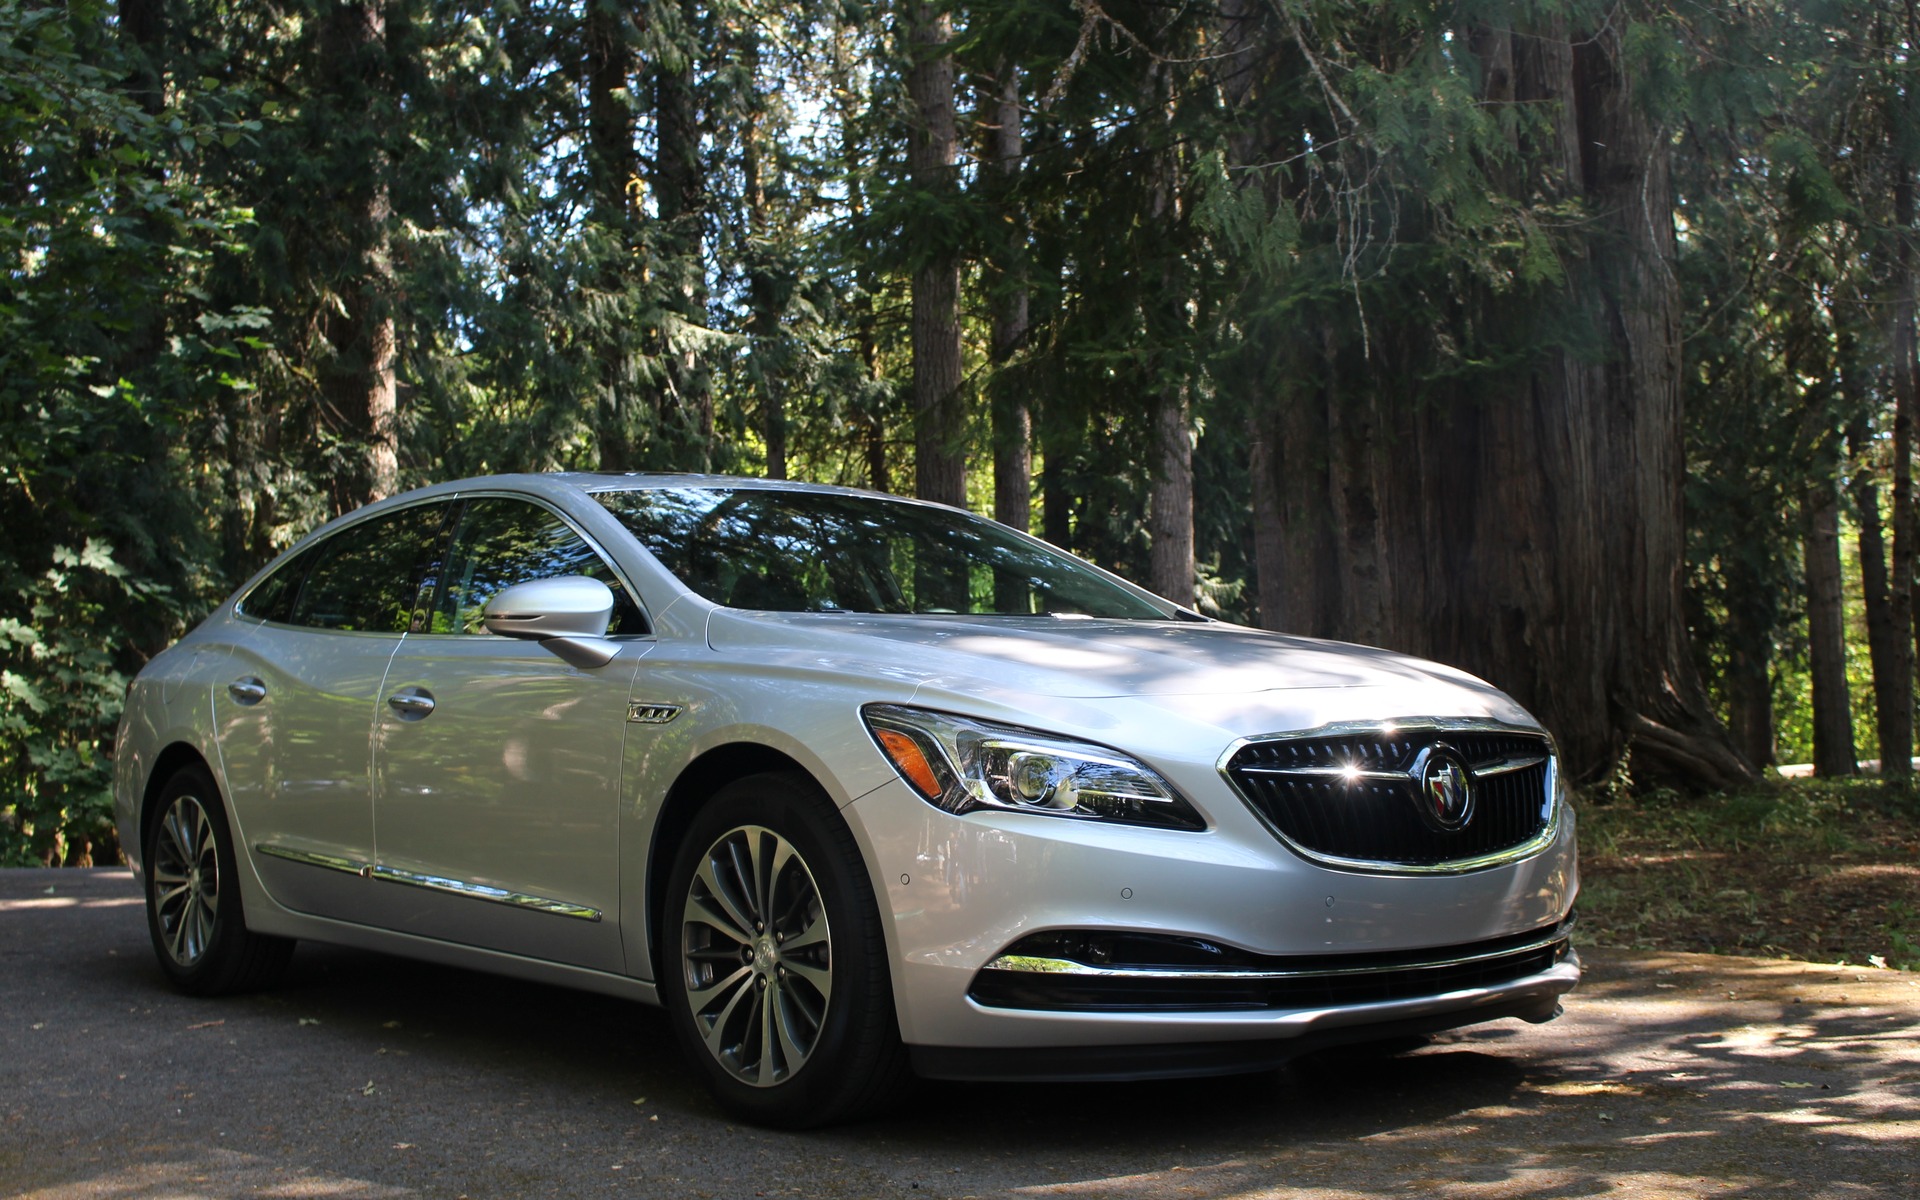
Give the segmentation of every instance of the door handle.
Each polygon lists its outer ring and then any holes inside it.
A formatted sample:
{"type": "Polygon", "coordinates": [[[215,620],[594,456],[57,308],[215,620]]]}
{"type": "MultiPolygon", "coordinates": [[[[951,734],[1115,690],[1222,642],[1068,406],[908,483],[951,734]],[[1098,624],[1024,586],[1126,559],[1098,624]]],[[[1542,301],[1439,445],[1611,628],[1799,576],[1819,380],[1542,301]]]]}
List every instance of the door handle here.
{"type": "Polygon", "coordinates": [[[242,677],[231,682],[227,689],[235,701],[246,706],[257,704],[266,698],[267,689],[263,681],[255,677],[242,677]]]}
{"type": "Polygon", "coordinates": [[[429,692],[422,688],[410,687],[401,690],[389,696],[387,703],[402,720],[415,721],[423,719],[432,713],[436,706],[435,701],[429,692]]]}

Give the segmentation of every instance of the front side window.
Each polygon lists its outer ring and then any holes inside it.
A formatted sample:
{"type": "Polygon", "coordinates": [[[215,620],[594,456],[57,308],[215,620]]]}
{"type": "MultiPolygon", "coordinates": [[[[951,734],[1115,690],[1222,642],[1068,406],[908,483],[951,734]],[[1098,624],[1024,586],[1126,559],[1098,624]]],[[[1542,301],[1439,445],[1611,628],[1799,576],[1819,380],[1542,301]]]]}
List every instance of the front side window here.
{"type": "Polygon", "coordinates": [[[395,510],[333,534],[281,566],[242,600],[238,611],[254,618],[320,629],[357,632],[406,633],[413,625],[423,577],[431,575],[438,557],[447,505],[421,504],[395,510]]]}
{"type": "Polygon", "coordinates": [[[484,605],[505,587],[536,580],[576,575],[585,576],[604,582],[615,594],[615,606],[607,633],[611,635],[647,633],[645,618],[612,567],[577,533],[554,513],[529,502],[503,497],[482,497],[469,500],[462,509],[427,631],[439,634],[484,634],[484,605]]]}
{"type": "Polygon", "coordinates": [[[290,623],[294,603],[298,598],[300,587],[313,563],[316,547],[311,547],[283,563],[245,595],[236,605],[236,611],[246,617],[280,623],[290,623]]]}
{"type": "Polygon", "coordinates": [[[596,493],[596,497],[677,577],[702,597],[728,607],[790,612],[1041,614],[1146,620],[1172,620],[1167,612],[1071,556],[1018,536],[995,522],[951,510],[871,496],[745,488],[680,487],[596,493]]]}

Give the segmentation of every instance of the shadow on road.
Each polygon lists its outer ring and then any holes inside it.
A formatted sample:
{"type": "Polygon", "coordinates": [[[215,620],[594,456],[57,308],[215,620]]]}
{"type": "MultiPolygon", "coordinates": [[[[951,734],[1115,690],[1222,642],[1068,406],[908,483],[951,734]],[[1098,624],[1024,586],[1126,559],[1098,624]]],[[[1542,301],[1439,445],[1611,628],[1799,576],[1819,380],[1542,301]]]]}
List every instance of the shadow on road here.
{"type": "Polygon", "coordinates": [[[1508,1023],[1441,1037],[1408,1054],[1323,1051],[1279,1071],[1230,1079],[1115,1085],[925,1085],[891,1116],[855,1127],[792,1135],[731,1126],[694,1082],[659,1012],[620,1000],[304,943],[286,985],[260,995],[198,1002],[167,991],[149,957],[141,911],[122,872],[7,872],[0,876],[0,1178],[6,1195],[51,1196],[906,1196],[1584,1196],[1588,1195],[1903,1196],[1920,1192],[1915,1131],[1920,1128],[1920,980],[1899,974],[1680,956],[1590,954],[1596,968],[1562,1020],[1540,1028],[1508,1023]]]}

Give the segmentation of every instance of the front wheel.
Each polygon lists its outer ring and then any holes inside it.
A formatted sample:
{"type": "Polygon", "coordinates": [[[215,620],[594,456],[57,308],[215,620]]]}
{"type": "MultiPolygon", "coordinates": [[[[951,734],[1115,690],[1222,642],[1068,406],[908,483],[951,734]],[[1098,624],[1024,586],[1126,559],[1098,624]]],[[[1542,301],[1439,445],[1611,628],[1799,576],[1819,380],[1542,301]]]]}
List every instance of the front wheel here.
{"type": "Polygon", "coordinates": [[[238,873],[227,822],[213,779],[202,767],[179,770],[164,786],[146,836],[146,903],[150,934],[162,970],[177,988],[194,995],[216,995],[268,986],[284,972],[294,947],[293,940],[253,933],[246,928],[237,881],[238,873]]]}
{"type": "Polygon", "coordinates": [[[724,1107],[744,1119],[788,1129],[819,1125],[869,1112],[896,1093],[909,1075],[898,1035],[883,937],[871,886],[850,832],[810,778],[782,773],[751,777],[726,787],[705,806],[678,852],[670,884],[662,991],[677,1035],[724,1107]]]}

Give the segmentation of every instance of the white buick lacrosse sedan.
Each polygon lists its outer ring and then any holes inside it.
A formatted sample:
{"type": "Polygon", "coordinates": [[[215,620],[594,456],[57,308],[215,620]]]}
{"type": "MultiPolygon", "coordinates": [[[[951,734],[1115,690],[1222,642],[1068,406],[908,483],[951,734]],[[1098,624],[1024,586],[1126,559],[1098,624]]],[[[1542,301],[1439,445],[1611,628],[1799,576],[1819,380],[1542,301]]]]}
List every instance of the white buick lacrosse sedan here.
{"type": "Polygon", "coordinates": [[[1132,1079],[1260,1070],[1327,1043],[1396,1037],[1504,1018],[1547,1021],[1580,973],[1568,940],[1577,883],[1574,823],[1547,733],[1499,690],[1456,670],[1378,650],[1259,632],[1202,618],[1037,540],[967,512],[849,489],[704,476],[566,474],[468,479],[394,497],[328,524],[282,556],[136,679],[118,736],[116,794],[121,837],[142,876],[159,966],[179,988],[206,995],[269,984],[305,937],[657,1002],[724,1107],[770,1125],[813,1125],[870,1110],[913,1073],[940,1079],[1132,1079]]]}

